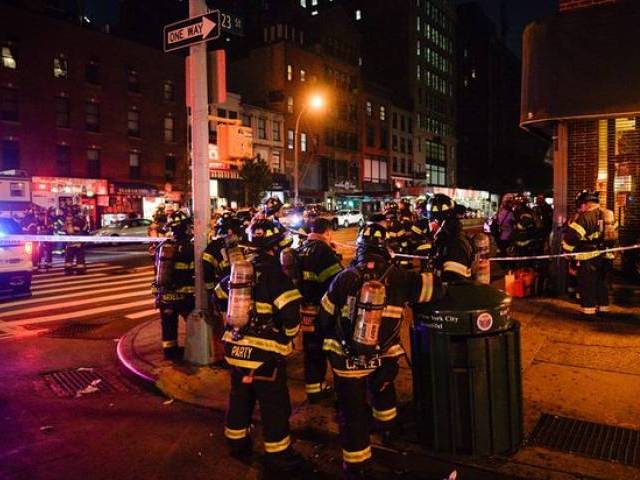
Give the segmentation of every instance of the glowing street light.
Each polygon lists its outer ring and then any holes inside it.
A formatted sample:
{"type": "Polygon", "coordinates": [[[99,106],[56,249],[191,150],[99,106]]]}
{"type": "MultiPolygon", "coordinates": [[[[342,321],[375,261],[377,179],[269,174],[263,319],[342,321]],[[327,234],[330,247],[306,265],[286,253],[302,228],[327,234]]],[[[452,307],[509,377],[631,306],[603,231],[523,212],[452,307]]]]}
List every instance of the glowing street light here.
{"type": "Polygon", "coordinates": [[[294,170],[293,174],[294,180],[294,205],[298,205],[299,201],[299,131],[300,121],[304,113],[305,113],[309,110],[318,111],[322,110],[325,106],[325,98],[321,95],[316,93],[310,96],[298,115],[296,121],[294,135],[294,170]]]}

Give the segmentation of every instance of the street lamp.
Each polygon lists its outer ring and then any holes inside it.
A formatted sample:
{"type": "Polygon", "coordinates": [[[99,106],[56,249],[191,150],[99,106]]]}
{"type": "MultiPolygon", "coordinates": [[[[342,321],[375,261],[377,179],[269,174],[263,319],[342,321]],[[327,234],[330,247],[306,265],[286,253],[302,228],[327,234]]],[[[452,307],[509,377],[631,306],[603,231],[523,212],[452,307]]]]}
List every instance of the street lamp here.
{"type": "Polygon", "coordinates": [[[294,138],[294,170],[293,174],[294,180],[294,206],[299,204],[299,133],[300,121],[304,113],[310,110],[318,111],[325,107],[325,99],[319,94],[314,94],[308,98],[305,104],[298,114],[295,125],[294,138]]]}

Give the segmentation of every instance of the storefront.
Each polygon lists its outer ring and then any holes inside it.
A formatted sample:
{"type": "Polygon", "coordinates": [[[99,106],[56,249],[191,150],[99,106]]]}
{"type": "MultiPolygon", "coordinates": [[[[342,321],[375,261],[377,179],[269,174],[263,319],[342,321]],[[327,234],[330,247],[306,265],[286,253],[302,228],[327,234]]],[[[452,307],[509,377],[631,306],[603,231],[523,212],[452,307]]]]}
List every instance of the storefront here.
{"type": "Polygon", "coordinates": [[[160,194],[157,188],[152,185],[140,183],[134,183],[114,182],[109,185],[109,192],[108,203],[101,208],[101,226],[107,226],[122,220],[133,217],[144,218],[151,218],[157,206],[164,203],[164,196],[160,194]]]}

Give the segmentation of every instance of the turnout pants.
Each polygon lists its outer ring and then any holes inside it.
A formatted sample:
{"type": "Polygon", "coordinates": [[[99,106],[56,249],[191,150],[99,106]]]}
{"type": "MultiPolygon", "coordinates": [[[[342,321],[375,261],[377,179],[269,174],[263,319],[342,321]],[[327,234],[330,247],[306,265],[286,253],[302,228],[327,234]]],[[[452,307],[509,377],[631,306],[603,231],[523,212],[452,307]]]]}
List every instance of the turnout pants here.
{"type": "Polygon", "coordinates": [[[327,366],[327,361],[326,356],[322,349],[323,344],[323,340],[317,332],[313,331],[303,332],[304,367],[305,381],[305,390],[307,395],[321,393],[326,376],[327,366]]]}
{"type": "Polygon", "coordinates": [[[195,300],[193,296],[188,296],[183,299],[167,302],[161,300],[159,305],[161,318],[162,334],[162,345],[163,349],[173,348],[178,346],[178,324],[179,316],[186,320],[187,316],[191,313],[195,305],[195,300]]]}
{"type": "Polygon", "coordinates": [[[581,306],[583,314],[595,315],[598,310],[605,312],[609,307],[609,283],[608,279],[611,268],[611,260],[604,257],[599,257],[585,261],[580,260],[577,272],[577,283],[581,306]]]}
{"type": "Polygon", "coordinates": [[[52,258],[53,244],[49,242],[38,242],[37,245],[37,260],[34,262],[34,266],[39,267],[43,266],[47,268],[51,267],[52,262],[52,258]]]}
{"type": "Polygon", "coordinates": [[[390,429],[394,423],[397,413],[394,380],[398,372],[398,358],[383,358],[382,365],[368,375],[363,377],[340,376],[334,370],[334,378],[340,414],[340,432],[344,463],[356,464],[368,461],[371,457],[370,435],[372,424],[372,418],[381,430],[390,429]],[[371,407],[366,399],[369,392],[371,399],[371,407]]]}
{"type": "Polygon", "coordinates": [[[75,261],[75,268],[76,272],[81,273],[85,272],[86,267],[85,260],[85,256],[84,245],[77,243],[67,243],[65,251],[65,262],[64,267],[66,273],[71,273],[74,269],[74,259],[75,261]]]}
{"type": "Polygon", "coordinates": [[[290,398],[287,384],[286,365],[285,361],[282,359],[264,364],[256,370],[251,370],[233,366],[231,372],[231,385],[224,433],[231,448],[238,448],[246,444],[249,440],[249,428],[256,401],[260,404],[261,416],[263,427],[264,448],[267,456],[276,460],[280,454],[288,451],[291,443],[289,431],[289,418],[291,413],[290,398]]]}

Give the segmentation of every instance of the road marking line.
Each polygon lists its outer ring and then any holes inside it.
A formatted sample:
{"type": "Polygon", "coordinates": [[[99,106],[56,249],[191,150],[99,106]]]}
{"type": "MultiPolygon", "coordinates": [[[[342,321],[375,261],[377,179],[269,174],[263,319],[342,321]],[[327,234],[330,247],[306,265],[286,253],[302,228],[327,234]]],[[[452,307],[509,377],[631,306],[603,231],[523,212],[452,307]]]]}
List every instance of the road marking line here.
{"type": "MultiPolygon", "coordinates": [[[[150,285],[153,275],[143,274],[138,274],[134,277],[143,277],[141,278],[135,278],[130,280],[122,281],[119,278],[115,281],[106,282],[102,279],[95,279],[93,283],[88,282],[84,284],[70,287],[59,288],[39,289],[33,290],[38,294],[36,298],[44,298],[40,295],[55,293],[92,289],[98,286],[103,285],[109,286],[118,284],[121,285],[135,283],[144,281],[148,281],[150,285]]],[[[0,308],[6,305],[8,304],[0,304],[0,308]]],[[[20,304],[20,301],[16,301],[16,304],[20,304]]],[[[56,297],[44,297],[47,298],[58,298],[56,297]]]]}
{"type": "Polygon", "coordinates": [[[13,326],[32,325],[54,322],[64,320],[69,320],[110,312],[144,306],[152,305],[154,301],[151,297],[149,299],[116,305],[111,305],[80,311],[65,313],[30,319],[11,322],[6,322],[13,326]]]}
{"type": "MultiPolygon", "coordinates": [[[[44,269],[33,271],[39,277],[43,277],[52,274],[64,271],[64,263],[60,263],[60,266],[55,266],[48,269],[44,269]]],[[[86,263],[87,269],[90,269],[94,267],[98,267],[107,266],[111,264],[104,262],[98,263],[94,263],[88,262],[90,263],[86,263]]]]}
{"type": "MultiPolygon", "coordinates": [[[[51,301],[57,301],[61,299],[82,297],[91,293],[83,291],[81,292],[71,293],[63,295],[58,295],[50,297],[36,297],[25,300],[12,301],[12,302],[0,304],[0,309],[4,309],[8,307],[16,306],[20,306],[51,301]]],[[[128,290],[126,289],[141,288],[150,289],[151,287],[150,283],[145,279],[135,280],[138,283],[133,284],[133,282],[118,282],[118,287],[104,288],[100,289],[100,294],[128,290]],[[129,285],[122,286],[121,283],[129,283],[129,285]]]]}
{"type": "MultiPolygon", "coordinates": [[[[120,294],[95,297],[82,300],[74,300],[74,301],[58,303],[41,306],[15,310],[7,312],[0,313],[0,318],[12,317],[26,314],[74,307],[78,306],[128,298],[146,296],[151,297],[151,291],[143,292],[137,291],[120,294]]],[[[120,305],[112,305],[111,308],[118,307],[120,305]]]]}
{"type": "MultiPolygon", "coordinates": [[[[59,273],[43,277],[37,277],[31,282],[34,284],[50,283],[51,281],[55,281],[65,277],[70,276],[63,273],[59,273]]],[[[126,268],[126,267],[118,265],[104,267],[87,269],[86,272],[85,277],[95,272],[103,272],[109,270],[113,270],[126,268]]]]}
{"type": "Polygon", "coordinates": [[[159,313],[158,309],[154,308],[152,309],[146,310],[130,314],[125,316],[125,318],[130,319],[137,319],[146,317],[154,315],[159,313]]]}
{"type": "MultiPolygon", "coordinates": [[[[98,282],[103,282],[106,276],[110,281],[116,281],[124,279],[145,276],[153,276],[151,272],[139,272],[135,273],[122,275],[116,275],[110,276],[106,273],[102,273],[91,275],[84,275],[83,279],[75,277],[75,279],[68,281],[65,279],[60,279],[60,284],[68,285],[91,284],[98,282]],[[99,278],[92,278],[97,277],[99,278]]],[[[32,291],[37,292],[43,291],[47,288],[52,287],[54,282],[47,282],[47,284],[40,284],[32,287],[32,291]]]]}
{"type": "MultiPolygon", "coordinates": [[[[71,276],[63,276],[62,277],[53,279],[37,280],[32,281],[32,285],[41,285],[59,282],[72,283],[64,281],[67,279],[74,278],[71,276]]],[[[83,278],[93,278],[97,277],[106,276],[108,273],[97,273],[93,274],[84,274],[80,276],[83,278]]],[[[78,278],[80,277],[75,277],[78,278]]]]}

